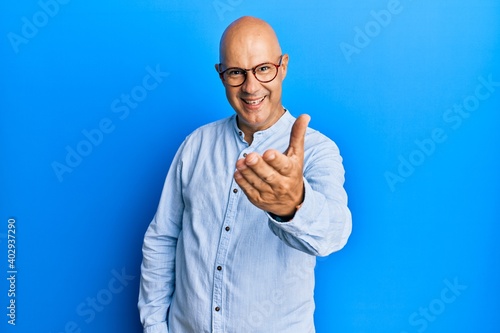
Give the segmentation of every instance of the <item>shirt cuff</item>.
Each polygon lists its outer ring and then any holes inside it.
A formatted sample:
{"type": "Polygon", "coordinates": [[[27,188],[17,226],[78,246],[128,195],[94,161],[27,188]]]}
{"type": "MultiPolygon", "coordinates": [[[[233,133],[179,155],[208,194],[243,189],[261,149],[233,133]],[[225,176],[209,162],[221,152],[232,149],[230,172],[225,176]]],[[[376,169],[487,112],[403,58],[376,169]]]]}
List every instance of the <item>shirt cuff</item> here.
{"type": "Polygon", "coordinates": [[[169,332],[168,329],[166,322],[161,322],[144,328],[143,333],[167,333],[169,332]]]}

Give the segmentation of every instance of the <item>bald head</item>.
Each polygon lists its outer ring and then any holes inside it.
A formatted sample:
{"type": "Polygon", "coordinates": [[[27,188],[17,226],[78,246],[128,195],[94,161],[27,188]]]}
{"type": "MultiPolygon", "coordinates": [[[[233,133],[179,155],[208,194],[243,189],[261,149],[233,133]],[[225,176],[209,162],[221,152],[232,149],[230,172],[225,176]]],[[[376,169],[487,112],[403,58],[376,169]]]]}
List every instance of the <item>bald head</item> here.
{"type": "Polygon", "coordinates": [[[220,63],[215,66],[225,90],[227,99],[237,114],[237,121],[239,129],[244,133],[244,137],[247,143],[252,144],[254,133],[268,128],[278,121],[284,112],[281,100],[282,92],[282,83],[286,76],[289,58],[287,54],[282,53],[276,34],[270,25],[261,19],[246,16],[239,19],[230,24],[223,34],[220,43],[220,63]],[[242,71],[244,76],[242,83],[233,85],[223,79],[227,75],[232,76],[233,82],[242,71]]]}
{"type": "Polygon", "coordinates": [[[221,63],[227,66],[233,66],[225,63],[229,59],[236,55],[241,58],[254,53],[261,53],[272,54],[279,57],[282,54],[278,39],[272,27],[266,22],[257,18],[249,16],[244,16],[231,23],[226,29],[221,37],[219,55],[221,63]]]}

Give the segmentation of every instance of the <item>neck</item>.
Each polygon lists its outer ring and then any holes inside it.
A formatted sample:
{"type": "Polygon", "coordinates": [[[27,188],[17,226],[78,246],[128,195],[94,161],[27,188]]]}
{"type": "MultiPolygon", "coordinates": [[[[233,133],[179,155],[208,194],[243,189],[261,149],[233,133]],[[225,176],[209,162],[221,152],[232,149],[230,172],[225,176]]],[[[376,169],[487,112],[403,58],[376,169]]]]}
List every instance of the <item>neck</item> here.
{"type": "Polygon", "coordinates": [[[282,111],[274,122],[268,126],[264,128],[252,128],[240,123],[240,120],[238,115],[236,119],[237,120],[237,124],[240,129],[244,134],[244,138],[246,142],[250,145],[251,145],[253,141],[253,137],[256,132],[268,129],[269,128],[275,124],[283,115],[286,111],[286,110],[282,105],[281,107],[282,111]]]}

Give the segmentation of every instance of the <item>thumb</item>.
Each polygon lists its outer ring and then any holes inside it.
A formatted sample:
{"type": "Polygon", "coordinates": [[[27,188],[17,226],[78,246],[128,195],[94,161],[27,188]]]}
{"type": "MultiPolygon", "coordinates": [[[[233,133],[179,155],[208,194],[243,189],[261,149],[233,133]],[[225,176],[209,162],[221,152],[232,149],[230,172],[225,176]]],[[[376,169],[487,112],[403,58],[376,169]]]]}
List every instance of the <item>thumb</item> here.
{"type": "Polygon", "coordinates": [[[289,157],[293,155],[296,155],[303,159],[304,149],[304,144],[305,134],[310,120],[310,116],[306,114],[301,114],[296,120],[293,125],[290,136],[289,146],[285,153],[289,157]]]}

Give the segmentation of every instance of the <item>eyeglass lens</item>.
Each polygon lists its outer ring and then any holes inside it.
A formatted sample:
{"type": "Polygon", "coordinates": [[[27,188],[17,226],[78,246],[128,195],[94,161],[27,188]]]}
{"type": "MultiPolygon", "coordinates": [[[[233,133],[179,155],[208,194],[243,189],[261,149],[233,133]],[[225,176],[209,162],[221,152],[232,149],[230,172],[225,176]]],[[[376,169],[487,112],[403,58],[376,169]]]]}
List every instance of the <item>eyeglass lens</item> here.
{"type": "MultiPolygon", "coordinates": [[[[254,69],[253,73],[257,80],[263,83],[266,83],[271,81],[277,76],[278,70],[277,66],[271,63],[266,63],[258,66],[254,69]]],[[[230,68],[224,72],[224,79],[226,83],[233,86],[237,86],[243,84],[246,79],[247,71],[243,69],[237,68],[230,68]]]]}

